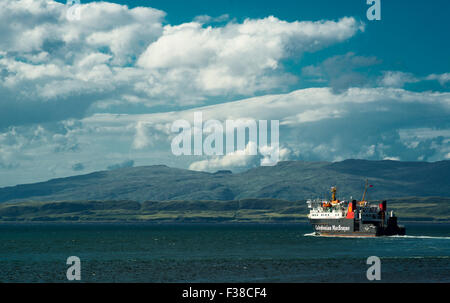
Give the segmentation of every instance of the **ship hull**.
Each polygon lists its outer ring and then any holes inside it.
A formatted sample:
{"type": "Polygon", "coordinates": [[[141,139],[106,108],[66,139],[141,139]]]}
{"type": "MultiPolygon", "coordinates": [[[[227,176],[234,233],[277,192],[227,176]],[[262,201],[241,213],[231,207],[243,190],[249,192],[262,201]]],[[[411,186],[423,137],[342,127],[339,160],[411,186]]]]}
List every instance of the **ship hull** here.
{"type": "Polygon", "coordinates": [[[317,235],[325,237],[341,237],[345,238],[346,237],[350,238],[359,237],[363,238],[370,237],[376,237],[379,235],[373,234],[366,234],[358,232],[348,233],[328,233],[321,232],[317,233],[317,235]]]}
{"type": "Polygon", "coordinates": [[[310,221],[316,234],[321,236],[338,237],[374,237],[381,236],[404,235],[405,231],[404,227],[398,226],[396,220],[389,221],[387,226],[382,226],[380,222],[368,222],[362,223],[354,219],[346,219],[310,219],[310,221]]]}

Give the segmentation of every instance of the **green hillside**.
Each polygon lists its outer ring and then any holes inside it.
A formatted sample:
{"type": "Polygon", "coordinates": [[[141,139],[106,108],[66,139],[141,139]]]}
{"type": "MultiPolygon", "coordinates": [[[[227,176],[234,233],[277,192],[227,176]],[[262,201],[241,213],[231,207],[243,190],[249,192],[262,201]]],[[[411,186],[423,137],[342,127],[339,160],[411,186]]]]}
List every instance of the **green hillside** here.
{"type": "Polygon", "coordinates": [[[450,219],[450,161],[427,162],[370,161],[364,160],[348,160],[340,162],[303,162],[299,161],[281,162],[272,167],[260,167],[234,174],[229,171],[221,171],[214,173],[199,172],[173,168],[161,165],[118,169],[59,179],[39,183],[0,188],[0,218],[0,222],[63,221],[86,222],[146,221],[151,222],[296,222],[305,220],[307,211],[305,200],[311,198],[328,198],[330,186],[337,185],[339,199],[361,198],[365,179],[368,178],[371,185],[368,195],[368,200],[387,199],[391,208],[397,211],[402,220],[443,222],[450,219]]]}
{"type": "Polygon", "coordinates": [[[305,162],[297,161],[281,162],[272,167],[257,167],[241,173],[232,173],[228,171],[220,171],[216,173],[207,173],[167,167],[162,165],[126,168],[109,171],[105,171],[65,178],[55,179],[45,182],[0,188],[0,202],[41,201],[90,201],[94,200],[109,201],[125,200],[142,202],[152,200],[156,201],[179,200],[219,200],[224,201],[251,198],[268,198],[295,201],[318,197],[328,197],[330,187],[334,185],[338,186],[338,194],[343,198],[361,198],[366,177],[373,186],[368,193],[370,199],[385,199],[409,196],[427,197],[432,196],[448,197],[450,192],[450,161],[442,161],[433,163],[425,162],[347,160],[340,162],[305,162]]]}
{"type": "MultiPolygon", "coordinates": [[[[33,202],[5,203],[0,205],[0,222],[151,222],[155,223],[172,222],[297,222],[306,221],[307,208],[304,201],[290,201],[275,199],[244,199],[240,200],[218,201],[217,200],[203,201],[178,200],[137,202],[133,201],[81,201],[59,202],[33,202]]],[[[450,198],[430,197],[425,198],[409,197],[388,200],[388,207],[396,212],[401,221],[450,222],[450,198]]]]}

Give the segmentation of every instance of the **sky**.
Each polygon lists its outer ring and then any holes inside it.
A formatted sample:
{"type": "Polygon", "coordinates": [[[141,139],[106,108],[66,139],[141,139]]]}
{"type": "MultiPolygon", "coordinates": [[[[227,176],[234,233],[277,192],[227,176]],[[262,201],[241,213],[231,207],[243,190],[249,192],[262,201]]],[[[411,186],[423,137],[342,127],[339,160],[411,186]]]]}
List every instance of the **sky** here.
{"type": "Polygon", "coordinates": [[[175,156],[170,147],[175,134],[170,127],[178,119],[193,121],[194,112],[202,112],[204,120],[212,119],[223,121],[230,119],[279,120],[280,160],[337,161],[351,158],[375,160],[438,161],[450,159],[450,78],[449,0],[426,1],[381,0],[380,20],[367,20],[367,0],[265,1],[199,1],[114,1],[110,2],[80,1],[80,6],[72,6],[63,1],[37,0],[0,0],[0,186],[8,186],[124,167],[159,164],[211,172],[223,169],[241,171],[260,165],[262,155],[250,156],[239,150],[223,155],[201,156],[175,156]]]}

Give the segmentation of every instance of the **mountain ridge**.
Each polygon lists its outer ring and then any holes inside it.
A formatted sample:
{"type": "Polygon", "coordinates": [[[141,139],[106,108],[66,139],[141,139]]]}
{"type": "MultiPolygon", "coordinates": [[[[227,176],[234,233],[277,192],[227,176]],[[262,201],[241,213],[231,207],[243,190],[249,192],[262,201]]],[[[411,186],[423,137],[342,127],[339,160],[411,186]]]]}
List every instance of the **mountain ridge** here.
{"type": "Polygon", "coordinates": [[[83,175],[53,179],[43,182],[19,185],[0,188],[0,202],[41,201],[110,200],[131,200],[135,201],[158,200],[232,200],[250,198],[270,198],[294,201],[317,197],[327,197],[330,186],[337,185],[339,197],[359,199],[366,177],[373,186],[369,192],[369,197],[375,199],[410,196],[449,196],[450,188],[450,161],[446,160],[435,162],[407,162],[384,160],[375,161],[367,160],[350,159],[338,162],[319,162],[289,161],[279,162],[276,166],[257,167],[238,173],[223,170],[212,173],[195,171],[159,165],[122,168],[114,170],[93,172],[83,175]]]}

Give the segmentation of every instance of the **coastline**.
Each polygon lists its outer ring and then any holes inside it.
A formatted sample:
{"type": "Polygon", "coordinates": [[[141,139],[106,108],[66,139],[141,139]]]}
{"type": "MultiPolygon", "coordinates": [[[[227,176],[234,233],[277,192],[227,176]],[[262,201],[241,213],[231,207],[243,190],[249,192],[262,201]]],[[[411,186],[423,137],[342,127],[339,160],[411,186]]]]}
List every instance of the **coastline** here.
{"type": "MultiPolygon", "coordinates": [[[[0,203],[0,224],[9,223],[30,223],[35,222],[48,223],[52,222],[61,223],[125,223],[176,224],[181,223],[198,224],[205,223],[220,224],[224,223],[235,224],[249,223],[254,224],[283,224],[308,223],[307,215],[308,209],[304,200],[290,201],[275,199],[255,198],[251,199],[231,200],[176,200],[139,202],[130,200],[78,201],[36,201],[0,203]]],[[[395,212],[400,222],[412,222],[438,224],[443,223],[450,223],[450,209],[449,198],[433,197],[422,198],[416,197],[396,198],[388,199],[388,208],[395,212]]]]}
{"type": "MultiPolygon", "coordinates": [[[[307,220],[300,221],[139,221],[135,221],[0,221],[0,226],[12,225],[157,225],[210,225],[237,225],[235,226],[244,225],[296,225],[311,225],[307,220]]],[[[442,221],[424,221],[402,220],[398,222],[401,224],[428,225],[450,225],[450,220],[442,221]]]]}

